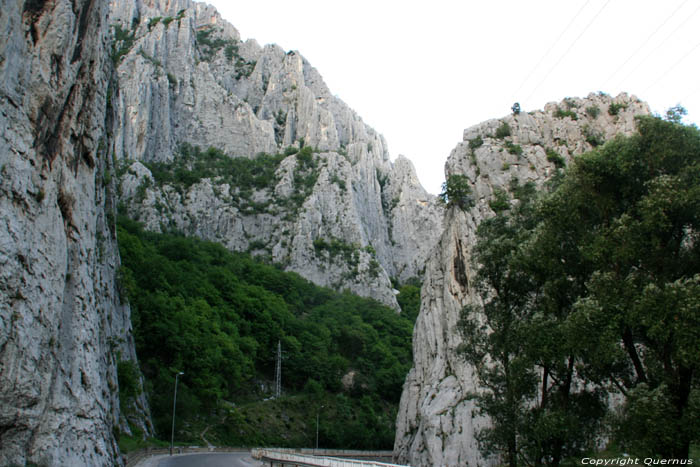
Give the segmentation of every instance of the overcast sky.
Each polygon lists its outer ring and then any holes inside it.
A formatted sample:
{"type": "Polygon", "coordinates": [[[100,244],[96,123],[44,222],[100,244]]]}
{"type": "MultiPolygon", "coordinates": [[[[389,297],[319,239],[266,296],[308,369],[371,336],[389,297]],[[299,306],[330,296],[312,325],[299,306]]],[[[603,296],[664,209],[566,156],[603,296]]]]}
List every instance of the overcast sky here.
{"type": "Polygon", "coordinates": [[[570,96],[585,97],[588,93],[602,91],[614,96],[625,91],[647,101],[655,112],[661,113],[680,102],[688,110],[687,123],[700,121],[700,0],[452,0],[410,1],[355,0],[348,2],[313,0],[277,0],[253,1],[207,0],[240,31],[243,40],[253,38],[261,44],[276,43],[286,50],[298,50],[321,73],[330,89],[360,115],[363,120],[385,136],[393,160],[400,153],[411,159],[426,190],[437,194],[444,179],[444,162],[461,138],[463,130],[482,121],[507,115],[513,103],[519,101],[524,111],[541,109],[546,103],[570,96]]]}

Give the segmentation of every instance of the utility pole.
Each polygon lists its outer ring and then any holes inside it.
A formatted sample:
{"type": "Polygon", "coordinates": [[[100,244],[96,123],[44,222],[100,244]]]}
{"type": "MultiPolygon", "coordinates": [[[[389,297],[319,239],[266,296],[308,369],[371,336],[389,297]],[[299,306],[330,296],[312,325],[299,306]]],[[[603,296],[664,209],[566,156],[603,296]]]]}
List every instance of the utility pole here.
{"type": "Polygon", "coordinates": [[[178,372],[176,375],[174,394],[173,406],[172,427],[171,436],[170,455],[172,456],[173,452],[174,442],[175,420],[176,401],[178,377],[185,374],[182,372],[178,372]]]}
{"type": "Polygon", "coordinates": [[[278,344],[276,361],[275,378],[275,397],[277,398],[281,396],[281,369],[282,361],[281,342],[282,341],[278,340],[278,344]]]}
{"type": "Polygon", "coordinates": [[[314,453],[315,456],[317,451],[319,447],[319,422],[320,410],[326,407],[322,405],[317,411],[316,426],[316,443],[314,453]]]}

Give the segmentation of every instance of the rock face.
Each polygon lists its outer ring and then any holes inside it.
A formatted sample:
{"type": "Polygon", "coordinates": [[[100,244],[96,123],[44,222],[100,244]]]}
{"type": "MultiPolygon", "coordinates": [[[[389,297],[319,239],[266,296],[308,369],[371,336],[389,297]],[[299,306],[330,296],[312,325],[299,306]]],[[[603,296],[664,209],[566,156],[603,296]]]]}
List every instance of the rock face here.
{"type": "Polygon", "coordinates": [[[120,463],[115,437],[120,421],[118,393],[117,359],[135,359],[129,309],[119,302],[116,275],[119,262],[114,221],[114,187],[101,176],[110,164],[105,156],[106,120],[105,107],[110,71],[105,4],[92,0],[26,1],[4,2],[0,20],[0,210],[0,428],[0,465],[39,465],[110,466],[120,463]]]}
{"type": "Polygon", "coordinates": [[[397,431],[394,452],[399,462],[417,466],[468,465],[486,465],[498,461],[482,458],[474,435],[489,422],[478,414],[470,395],[479,390],[473,371],[456,351],[462,340],[455,330],[461,309],[469,303],[479,303],[480,299],[472,286],[475,270],[470,260],[471,249],[476,241],[475,232],[479,222],[495,214],[488,205],[496,190],[510,191],[511,180],[516,179],[521,183],[531,181],[540,186],[560,167],[569,162],[577,155],[619,134],[631,134],[635,129],[634,116],[649,113],[648,106],[635,98],[622,94],[613,99],[608,96],[591,94],[586,99],[567,99],[559,104],[549,103],[543,111],[508,116],[499,120],[491,120],[465,130],[463,140],[452,152],[446,164],[446,176],[460,174],[469,177],[476,204],[466,212],[454,207],[447,211],[442,236],[428,263],[422,294],[421,310],[414,329],[413,344],[413,366],[405,382],[397,419],[397,431]]]}
{"type": "Polygon", "coordinates": [[[397,307],[389,277],[402,281],[422,274],[425,261],[441,230],[442,207],[420,186],[411,163],[403,157],[391,163],[383,137],[368,127],[349,107],[329,91],[318,72],[297,51],[286,52],[276,45],[259,46],[254,40],[241,41],[239,33],[209,6],[184,0],[169,1],[113,0],[111,18],[116,38],[114,56],[117,66],[117,85],[111,101],[116,117],[113,153],[127,171],[121,178],[121,197],[131,216],[140,219],[151,230],[173,229],[225,244],[229,249],[261,255],[321,285],[350,290],[397,307]],[[187,185],[161,181],[150,172],[154,163],[181,164],[183,160],[183,143],[204,148],[213,147],[232,157],[254,158],[258,153],[287,153],[283,159],[274,161],[274,176],[266,186],[255,185],[250,193],[221,175],[207,174],[187,185]],[[286,148],[313,147],[311,159],[306,160],[286,148]]]}

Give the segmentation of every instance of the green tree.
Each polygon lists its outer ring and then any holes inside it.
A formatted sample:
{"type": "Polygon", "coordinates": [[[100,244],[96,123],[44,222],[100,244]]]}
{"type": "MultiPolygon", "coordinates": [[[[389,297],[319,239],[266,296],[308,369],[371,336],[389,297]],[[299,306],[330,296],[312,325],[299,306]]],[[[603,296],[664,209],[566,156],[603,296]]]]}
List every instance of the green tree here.
{"type": "Polygon", "coordinates": [[[581,285],[575,288],[557,266],[546,261],[546,252],[554,239],[543,237],[540,231],[540,213],[535,207],[535,190],[532,184],[520,185],[514,182],[510,188],[516,199],[512,208],[504,191],[499,194],[503,202],[495,217],[483,221],[477,230],[478,241],[473,252],[474,261],[478,263],[477,285],[484,304],[467,306],[463,311],[460,326],[464,340],[461,352],[474,367],[480,384],[485,389],[477,395],[477,404],[482,414],[487,415],[493,423],[477,435],[484,455],[501,454],[511,467],[523,462],[528,465],[552,464],[558,466],[565,457],[578,454],[591,446],[602,411],[601,392],[575,386],[576,340],[568,337],[566,321],[581,285]]]}
{"type": "Polygon", "coordinates": [[[615,387],[626,397],[619,434],[623,443],[640,452],[668,457],[687,458],[690,443],[698,439],[700,414],[698,410],[698,372],[700,365],[700,309],[698,297],[700,248],[696,235],[700,228],[700,134],[697,129],[651,117],[638,118],[638,134],[629,138],[619,138],[601,148],[578,159],[560,186],[543,205],[548,219],[542,230],[563,242],[572,242],[576,247],[565,252],[562,248],[550,250],[549,258],[564,265],[567,277],[585,277],[585,290],[581,292],[570,320],[571,332],[586,336],[580,348],[582,371],[589,380],[615,387]]]}
{"type": "MultiPolygon", "coordinates": [[[[412,320],[373,300],[318,287],[297,275],[281,271],[279,267],[258,263],[248,256],[229,252],[220,245],[178,235],[148,233],[139,224],[120,217],[118,236],[123,265],[120,274],[121,287],[131,306],[136,345],[157,432],[164,436],[170,429],[175,368],[185,372],[178,385],[178,414],[183,421],[178,439],[197,438],[205,426],[213,425],[209,432],[222,443],[291,445],[304,443],[304,423],[295,423],[285,427],[271,421],[271,411],[289,409],[289,414],[302,413],[310,398],[329,400],[331,405],[341,404],[334,394],[345,391],[340,381],[351,369],[357,374],[357,385],[347,391],[354,424],[340,427],[343,436],[334,437],[333,442],[361,448],[388,448],[393,443],[393,422],[402,385],[411,363],[412,320]],[[272,355],[279,339],[285,352],[283,390],[291,400],[277,406],[264,400],[270,395],[258,384],[274,378],[274,359],[272,355]],[[245,415],[231,413],[231,401],[239,407],[251,402],[258,403],[245,415]],[[228,422],[246,424],[239,430],[225,427],[228,422]],[[373,395],[370,406],[361,400],[366,393],[373,395]],[[293,432],[290,438],[280,438],[280,431],[293,432]]],[[[134,396],[134,368],[122,361],[119,366],[119,381],[123,400],[134,396]]],[[[212,151],[214,161],[219,156],[212,151]]]]}
{"type": "Polygon", "coordinates": [[[459,174],[454,174],[449,176],[442,186],[442,191],[438,196],[440,201],[449,206],[456,206],[463,210],[466,210],[474,205],[474,201],[472,196],[471,183],[466,175],[459,174]]]}
{"type": "MultiPolygon", "coordinates": [[[[482,222],[478,229],[479,240],[474,250],[474,260],[480,264],[476,281],[478,289],[484,300],[483,305],[466,306],[462,311],[459,326],[465,343],[459,348],[466,361],[474,366],[481,390],[477,395],[477,404],[482,414],[490,418],[491,426],[477,434],[481,452],[487,455],[504,453],[508,466],[515,467],[518,463],[522,434],[528,421],[528,405],[538,392],[533,366],[526,355],[526,324],[532,298],[529,292],[532,288],[528,276],[520,273],[517,267],[519,245],[528,234],[526,227],[518,222],[522,216],[512,216],[501,210],[495,217],[482,222]]],[[[518,212],[524,211],[522,203],[518,212]]]]}
{"type": "Polygon", "coordinates": [[[667,121],[680,124],[682,120],[683,116],[687,115],[687,110],[678,103],[676,106],[669,108],[666,112],[665,118],[667,121]]]}

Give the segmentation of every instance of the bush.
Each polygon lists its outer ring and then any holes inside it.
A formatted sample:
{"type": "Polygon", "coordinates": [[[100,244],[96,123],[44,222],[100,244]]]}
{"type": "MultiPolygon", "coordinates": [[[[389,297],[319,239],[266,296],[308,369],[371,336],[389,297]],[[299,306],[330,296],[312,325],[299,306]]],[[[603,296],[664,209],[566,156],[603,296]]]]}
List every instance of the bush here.
{"type": "Polygon", "coordinates": [[[507,192],[504,190],[496,188],[493,193],[493,198],[489,203],[489,207],[496,213],[504,211],[510,209],[510,204],[507,192]]]}
{"type": "Polygon", "coordinates": [[[617,116],[619,114],[620,110],[623,110],[627,108],[627,104],[622,104],[614,103],[614,102],[609,105],[608,110],[609,115],[613,116],[617,116]]]}
{"type": "Polygon", "coordinates": [[[509,153],[512,154],[519,156],[522,155],[523,151],[522,147],[509,141],[507,141],[505,145],[506,148],[509,153]]]}
{"type": "Polygon", "coordinates": [[[228,61],[233,61],[234,57],[238,58],[238,46],[234,44],[228,44],[225,48],[224,52],[226,57],[228,61]]]}
{"type": "Polygon", "coordinates": [[[508,123],[506,122],[502,122],[501,126],[496,130],[495,135],[496,138],[501,139],[507,137],[511,135],[511,129],[508,123]]]}
{"type": "Polygon", "coordinates": [[[576,113],[572,110],[564,110],[558,107],[557,106],[557,110],[554,113],[554,117],[557,118],[563,118],[568,117],[575,121],[579,119],[576,113]]]}
{"type": "Polygon", "coordinates": [[[149,20],[148,25],[148,27],[149,31],[160,22],[161,18],[160,16],[156,17],[155,17],[149,20]]]}
{"type": "Polygon", "coordinates": [[[438,195],[439,200],[443,203],[449,206],[456,206],[464,210],[474,206],[474,201],[472,196],[471,183],[466,175],[456,174],[448,176],[448,179],[443,183],[442,188],[443,191],[438,195]]]}
{"type": "Polygon", "coordinates": [[[586,108],[586,114],[595,119],[596,118],[598,117],[600,113],[600,109],[597,105],[593,105],[586,108]]]}
{"type": "Polygon", "coordinates": [[[600,132],[593,129],[589,126],[585,125],[583,129],[583,133],[586,141],[594,147],[596,147],[604,144],[605,140],[603,136],[600,132]]]}
{"type": "Polygon", "coordinates": [[[547,148],[546,153],[546,157],[548,161],[553,163],[556,167],[560,168],[564,166],[565,165],[565,161],[563,157],[558,153],[554,150],[550,148],[547,148]]]}
{"type": "Polygon", "coordinates": [[[474,150],[482,146],[483,144],[483,139],[480,135],[476,137],[468,141],[469,149],[474,150]]]}
{"type": "Polygon", "coordinates": [[[122,360],[117,365],[117,369],[120,399],[124,401],[137,396],[142,392],[139,378],[140,372],[135,362],[131,360],[122,360]]]}
{"type": "Polygon", "coordinates": [[[112,54],[111,59],[116,66],[129,51],[133,45],[135,40],[134,32],[122,29],[120,25],[114,25],[114,41],[112,47],[112,54]]]}

